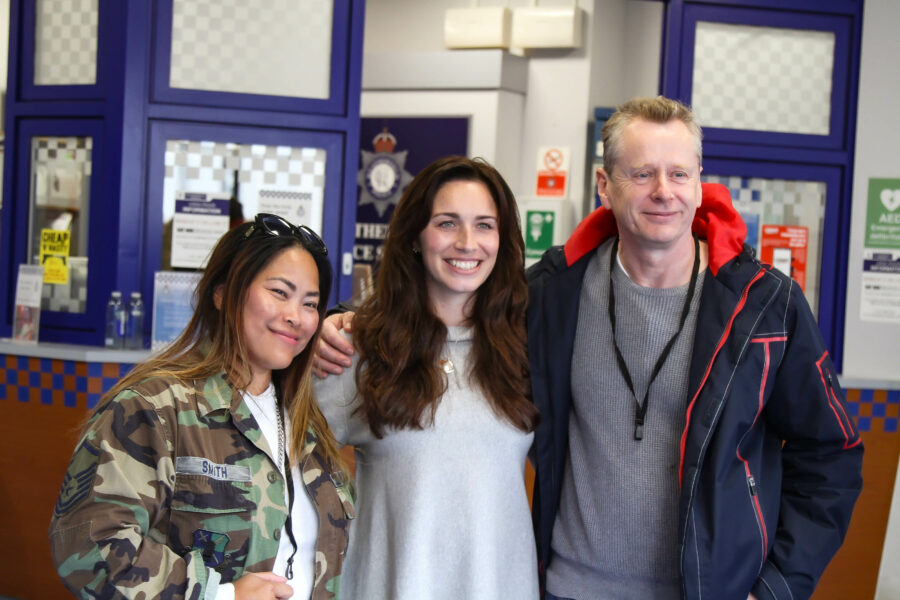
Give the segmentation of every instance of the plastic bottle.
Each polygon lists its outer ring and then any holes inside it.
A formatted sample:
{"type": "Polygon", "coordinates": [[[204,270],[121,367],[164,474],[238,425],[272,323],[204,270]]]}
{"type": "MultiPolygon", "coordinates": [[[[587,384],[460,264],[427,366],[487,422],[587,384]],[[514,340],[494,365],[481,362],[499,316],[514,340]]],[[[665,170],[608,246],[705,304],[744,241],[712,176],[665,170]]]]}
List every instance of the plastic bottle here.
{"type": "Polygon", "coordinates": [[[144,306],[140,292],[131,292],[128,310],[127,332],[125,344],[127,349],[143,349],[144,306]]]}
{"type": "Polygon", "coordinates": [[[119,349],[124,347],[124,325],[126,317],[125,307],[122,299],[122,295],[120,291],[113,291],[108,302],[106,307],[105,330],[105,347],[119,349]]]}

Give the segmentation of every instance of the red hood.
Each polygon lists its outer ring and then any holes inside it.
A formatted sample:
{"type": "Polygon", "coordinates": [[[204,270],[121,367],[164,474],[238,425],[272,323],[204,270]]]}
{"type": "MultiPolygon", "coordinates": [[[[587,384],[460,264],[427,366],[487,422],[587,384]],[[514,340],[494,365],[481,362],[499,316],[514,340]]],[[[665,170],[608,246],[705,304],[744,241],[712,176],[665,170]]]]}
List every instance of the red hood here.
{"type": "MultiPolygon", "coordinates": [[[[695,215],[692,230],[699,238],[707,241],[709,248],[709,268],[714,276],[718,273],[719,268],[739,254],[742,249],[746,234],[746,226],[739,214],[733,207],[728,189],[724,185],[715,183],[702,183],[702,202],[695,215]]],[[[580,222],[564,246],[565,258],[570,266],[607,239],[617,234],[616,223],[612,211],[600,206],[580,222]]]]}

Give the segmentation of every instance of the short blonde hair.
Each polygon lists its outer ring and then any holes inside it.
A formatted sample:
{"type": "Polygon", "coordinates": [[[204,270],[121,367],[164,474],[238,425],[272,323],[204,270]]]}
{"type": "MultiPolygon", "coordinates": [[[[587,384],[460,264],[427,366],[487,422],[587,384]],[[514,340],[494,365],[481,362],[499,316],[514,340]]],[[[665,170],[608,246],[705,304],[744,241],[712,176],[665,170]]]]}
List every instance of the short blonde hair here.
{"type": "Polygon", "coordinates": [[[634,98],[619,106],[615,113],[607,120],[602,130],[602,140],[604,152],[603,161],[603,169],[610,174],[621,152],[621,139],[626,126],[636,120],[641,119],[650,122],[664,124],[674,120],[678,120],[685,124],[695,139],[698,162],[702,163],[702,131],[698,120],[690,108],[681,102],[661,96],[653,98],[634,98]]]}

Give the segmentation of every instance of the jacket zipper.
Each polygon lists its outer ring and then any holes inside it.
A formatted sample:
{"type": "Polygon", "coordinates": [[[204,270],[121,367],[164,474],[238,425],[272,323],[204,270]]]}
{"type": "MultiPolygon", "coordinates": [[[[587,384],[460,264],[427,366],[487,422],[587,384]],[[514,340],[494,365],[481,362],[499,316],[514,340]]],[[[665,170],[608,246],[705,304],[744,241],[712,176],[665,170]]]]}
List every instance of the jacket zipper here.
{"type": "Polygon", "coordinates": [[[749,465],[749,461],[741,455],[740,446],[746,436],[756,423],[763,409],[765,390],[771,365],[770,342],[787,342],[787,336],[775,336],[771,337],[761,338],[752,341],[763,345],[764,361],[760,384],[757,411],[750,428],[742,437],[736,450],[736,457],[743,462],[750,495],[751,503],[759,530],[762,546],[760,568],[765,560],[768,546],[767,539],[767,531],[764,518],[758,496],[756,482],[749,465]]]}
{"type": "Polygon", "coordinates": [[[762,544],[760,556],[760,569],[764,563],[766,555],[766,550],[768,546],[767,539],[767,532],[765,522],[759,501],[756,482],[749,467],[748,461],[741,458],[744,464],[748,489],[755,519],[760,533],[760,539],[762,544]]]}
{"type": "Polygon", "coordinates": [[[748,297],[750,289],[756,282],[764,276],[765,271],[760,269],[744,288],[741,297],[732,314],[707,366],[698,388],[687,407],[685,425],[681,437],[679,451],[680,457],[678,474],[680,488],[684,484],[683,479],[684,473],[686,445],[692,412],[696,401],[704,387],[713,365],[721,349],[730,335],[733,323],[737,316],[743,309],[748,297]]]}
{"type": "MultiPolygon", "coordinates": [[[[760,268],[743,289],[741,296],[707,365],[699,386],[687,407],[685,426],[681,436],[679,470],[679,487],[683,489],[684,483],[683,479],[684,475],[685,457],[687,437],[690,426],[691,414],[695,403],[704,387],[719,352],[730,335],[732,326],[738,314],[742,312],[748,298],[750,290],[765,274],[765,270],[760,268]]],[[[686,544],[687,531],[680,543],[679,569],[682,576],[682,586],[683,596],[686,596],[687,582],[685,575],[684,553],[686,544]]],[[[689,496],[688,507],[688,519],[692,514],[693,490],[689,496]]],[[[761,524],[761,511],[757,513],[758,524],[761,524]]],[[[753,498],[758,511],[760,506],[754,495],[753,498]]],[[[692,490],[696,479],[696,475],[690,483],[692,490]]],[[[764,526],[760,525],[760,529],[765,538],[764,526]]],[[[746,472],[749,476],[749,466],[745,464],[746,472]]],[[[765,555],[765,544],[762,554],[765,555]]],[[[755,494],[755,480],[753,486],[755,494]]],[[[705,451],[701,448],[701,454],[705,451]]],[[[748,479],[748,490],[750,485],[748,479]]]]}

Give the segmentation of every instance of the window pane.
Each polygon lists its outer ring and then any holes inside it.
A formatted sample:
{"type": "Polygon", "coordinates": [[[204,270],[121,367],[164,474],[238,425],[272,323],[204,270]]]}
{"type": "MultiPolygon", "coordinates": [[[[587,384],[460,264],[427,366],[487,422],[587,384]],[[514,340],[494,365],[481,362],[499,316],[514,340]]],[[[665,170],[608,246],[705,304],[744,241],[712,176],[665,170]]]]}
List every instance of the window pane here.
{"type": "Polygon", "coordinates": [[[801,283],[806,297],[815,314],[817,312],[826,196],[826,186],[825,182],[719,176],[703,174],[703,182],[720,183],[728,187],[735,207],[740,213],[747,225],[748,233],[746,243],[755,248],[757,257],[789,274],[801,283]]]}
{"type": "Polygon", "coordinates": [[[279,214],[294,224],[304,224],[321,234],[325,182],[326,150],[318,148],[258,145],[186,140],[167,140],[164,161],[162,266],[164,270],[174,267],[197,268],[194,259],[184,256],[185,244],[177,246],[173,257],[173,242],[178,238],[196,243],[198,247],[192,251],[195,256],[203,253],[200,238],[212,236],[212,229],[220,226],[214,217],[227,214],[230,222],[223,227],[233,226],[262,212],[279,214]],[[210,211],[197,211],[206,214],[189,218],[186,204],[191,195],[203,202],[210,202],[210,211]],[[206,235],[198,231],[207,227],[206,235]],[[187,224],[179,227],[176,222],[187,224]]]}
{"type": "Polygon", "coordinates": [[[835,39],[834,32],[726,24],[700,21],[696,28],[691,102],[704,127],[713,127],[804,134],[828,135],[835,39]]]}
{"type": "Polygon", "coordinates": [[[33,137],[31,145],[31,181],[28,246],[30,263],[44,265],[44,284],[42,292],[42,310],[78,313],[86,312],[87,296],[87,261],[92,141],[91,137],[33,137]]]}
{"type": "Polygon", "coordinates": [[[92,85],[96,83],[97,47],[98,0],[38,0],[36,5],[34,85],[92,85]]]}
{"type": "Polygon", "coordinates": [[[333,1],[322,0],[174,0],[170,73],[170,87],[177,88],[321,99],[329,98],[333,1]]]}

